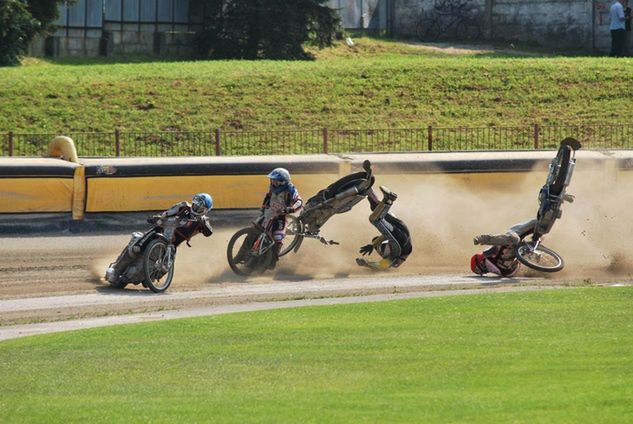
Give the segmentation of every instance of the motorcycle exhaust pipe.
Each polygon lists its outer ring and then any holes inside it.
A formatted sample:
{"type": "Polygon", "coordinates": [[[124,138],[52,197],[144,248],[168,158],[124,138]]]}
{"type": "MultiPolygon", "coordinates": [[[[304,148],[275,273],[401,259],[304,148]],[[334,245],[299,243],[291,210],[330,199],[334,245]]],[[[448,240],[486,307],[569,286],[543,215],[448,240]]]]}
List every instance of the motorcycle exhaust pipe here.
{"type": "Polygon", "coordinates": [[[335,194],[334,200],[339,200],[356,195],[357,193],[358,195],[358,188],[355,186],[349,189],[342,192],[336,195],[335,194]]]}

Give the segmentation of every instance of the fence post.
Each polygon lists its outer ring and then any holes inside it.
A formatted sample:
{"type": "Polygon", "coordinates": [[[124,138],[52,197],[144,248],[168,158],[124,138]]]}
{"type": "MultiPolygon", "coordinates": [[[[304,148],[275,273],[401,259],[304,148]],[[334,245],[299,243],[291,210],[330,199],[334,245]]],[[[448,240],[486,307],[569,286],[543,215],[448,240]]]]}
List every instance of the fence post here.
{"type": "Polygon", "coordinates": [[[220,140],[221,142],[220,135],[220,129],[215,129],[214,133],[215,147],[215,155],[217,156],[221,156],[221,149],[220,140]]]}
{"type": "Polygon", "coordinates": [[[13,141],[14,135],[12,131],[9,131],[8,136],[8,154],[10,157],[13,156],[14,145],[13,141]]]}
{"type": "Polygon", "coordinates": [[[327,128],[323,128],[322,132],[323,136],[323,152],[324,154],[328,154],[329,148],[329,137],[328,130],[327,128]]]}
{"type": "Polygon", "coordinates": [[[432,151],[433,149],[433,130],[431,125],[429,125],[428,128],[428,151],[432,151]]]}
{"type": "Polygon", "coordinates": [[[536,124],[534,126],[534,149],[537,150],[539,149],[539,126],[540,125],[536,124]]]}
{"type": "Polygon", "coordinates": [[[118,127],[115,129],[114,136],[115,134],[115,156],[118,157],[120,156],[120,131],[118,127]]]}

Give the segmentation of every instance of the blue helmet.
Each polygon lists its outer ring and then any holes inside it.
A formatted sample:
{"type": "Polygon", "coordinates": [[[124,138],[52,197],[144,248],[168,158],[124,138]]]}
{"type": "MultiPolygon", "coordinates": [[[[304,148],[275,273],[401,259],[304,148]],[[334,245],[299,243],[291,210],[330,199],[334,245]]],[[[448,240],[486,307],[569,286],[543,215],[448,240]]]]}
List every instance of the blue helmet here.
{"type": "Polygon", "coordinates": [[[213,199],[209,194],[205,193],[199,193],[194,196],[192,202],[192,210],[195,215],[202,215],[208,213],[213,207],[213,199]]]}

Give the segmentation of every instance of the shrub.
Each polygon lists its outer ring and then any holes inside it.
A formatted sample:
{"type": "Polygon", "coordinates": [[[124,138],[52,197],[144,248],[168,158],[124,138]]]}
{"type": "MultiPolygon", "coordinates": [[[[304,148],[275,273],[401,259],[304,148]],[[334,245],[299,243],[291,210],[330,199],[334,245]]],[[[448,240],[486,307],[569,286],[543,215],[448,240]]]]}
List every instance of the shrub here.
{"type": "Polygon", "coordinates": [[[21,0],[0,0],[0,66],[9,66],[19,64],[19,56],[25,53],[32,38],[40,27],[39,21],[33,18],[25,1],[21,0]]]}
{"type": "Polygon", "coordinates": [[[313,41],[320,47],[331,45],[333,37],[338,29],[338,18],[335,11],[324,5],[325,0],[198,0],[204,4],[207,19],[204,28],[197,35],[197,46],[201,56],[206,58],[279,59],[307,59],[311,57],[304,51],[303,44],[308,41],[313,41]]]}

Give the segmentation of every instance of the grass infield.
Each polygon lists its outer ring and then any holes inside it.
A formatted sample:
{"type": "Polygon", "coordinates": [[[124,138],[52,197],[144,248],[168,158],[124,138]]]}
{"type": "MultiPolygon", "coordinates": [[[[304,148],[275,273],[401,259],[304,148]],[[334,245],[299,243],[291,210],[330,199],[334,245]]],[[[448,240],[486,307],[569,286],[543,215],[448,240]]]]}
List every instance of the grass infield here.
{"type": "Polygon", "coordinates": [[[145,62],[137,58],[124,63],[105,60],[71,59],[55,62],[28,59],[25,66],[0,69],[0,132],[46,133],[53,132],[112,132],[116,126],[125,131],[156,132],[162,131],[269,130],[339,128],[424,128],[428,125],[450,127],[520,126],[531,125],[615,125],[631,122],[632,59],[538,55],[522,56],[512,52],[447,54],[404,43],[358,38],[353,49],[342,43],[332,48],[315,52],[316,61],[247,61],[145,62]]]}
{"type": "Polygon", "coordinates": [[[0,422],[108,422],[168,422],[481,422],[616,423],[633,422],[633,287],[605,287],[464,296],[257,312],[114,327],[25,338],[0,342],[0,422]]]}

